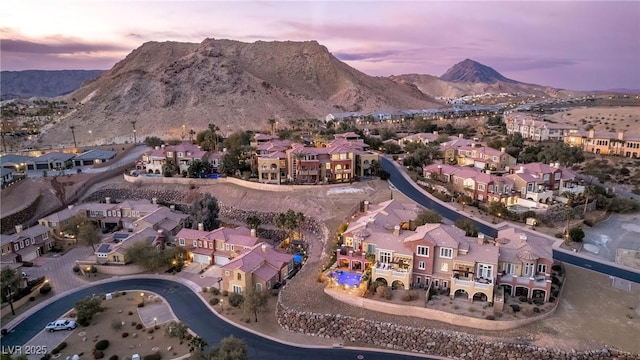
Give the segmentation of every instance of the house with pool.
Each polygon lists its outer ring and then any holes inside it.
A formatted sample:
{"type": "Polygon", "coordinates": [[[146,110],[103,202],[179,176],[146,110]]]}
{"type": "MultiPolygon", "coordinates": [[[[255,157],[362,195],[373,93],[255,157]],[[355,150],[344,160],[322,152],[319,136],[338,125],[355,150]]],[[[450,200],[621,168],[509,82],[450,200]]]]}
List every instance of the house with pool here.
{"type": "Polygon", "coordinates": [[[354,219],[343,234],[343,245],[336,250],[337,266],[332,275],[333,281],[343,285],[350,285],[366,273],[365,281],[376,281],[396,289],[406,289],[417,288],[447,290],[451,298],[464,297],[470,302],[477,301],[493,302],[496,292],[514,296],[523,296],[548,301],[551,290],[551,267],[553,263],[551,248],[556,239],[521,228],[506,226],[499,230],[497,238],[493,239],[481,234],[476,237],[467,237],[464,231],[454,226],[440,223],[415,226],[413,222],[418,212],[417,208],[405,205],[396,200],[390,200],[377,205],[364,204],[363,211],[354,215],[354,219]]]}

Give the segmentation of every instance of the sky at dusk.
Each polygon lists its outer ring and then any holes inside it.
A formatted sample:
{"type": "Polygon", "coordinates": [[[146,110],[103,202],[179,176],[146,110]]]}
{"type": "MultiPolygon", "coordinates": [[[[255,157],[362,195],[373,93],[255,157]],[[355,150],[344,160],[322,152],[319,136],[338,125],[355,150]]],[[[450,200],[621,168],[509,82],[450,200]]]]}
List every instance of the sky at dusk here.
{"type": "Polygon", "coordinates": [[[7,70],[109,69],[133,50],[148,41],[200,42],[206,38],[230,39],[248,42],[284,40],[298,41],[317,40],[338,58],[353,67],[370,75],[383,76],[413,73],[440,75],[457,62],[470,58],[492,67],[507,77],[520,81],[576,90],[624,88],[640,89],[640,1],[408,1],[367,2],[363,1],[236,1],[94,1],[45,1],[7,0],[0,8],[0,69],[7,70]]]}

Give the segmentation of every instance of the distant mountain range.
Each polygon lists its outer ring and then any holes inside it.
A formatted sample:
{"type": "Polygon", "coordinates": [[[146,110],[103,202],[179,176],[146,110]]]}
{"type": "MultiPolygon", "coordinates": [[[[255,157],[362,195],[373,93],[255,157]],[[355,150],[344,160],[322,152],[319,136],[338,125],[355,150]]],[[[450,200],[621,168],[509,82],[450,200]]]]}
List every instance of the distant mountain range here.
{"type": "Polygon", "coordinates": [[[505,77],[493,69],[469,59],[456,64],[440,77],[418,74],[409,74],[387,77],[371,77],[336,59],[324,46],[314,41],[300,42],[283,41],[246,43],[229,40],[206,39],[201,43],[147,42],[107,71],[11,72],[2,72],[2,89],[13,94],[50,96],[63,94],[75,88],[65,99],[78,106],[56,126],[44,129],[40,143],[69,143],[68,126],[74,126],[77,134],[93,133],[93,138],[79,137],[78,143],[108,141],[122,142],[132,140],[132,121],[136,121],[136,130],[139,137],[151,135],[167,138],[184,138],[189,130],[200,131],[213,122],[226,134],[239,129],[267,129],[267,119],[274,118],[284,124],[287,120],[311,117],[320,118],[334,112],[440,108],[447,106],[434,98],[490,93],[524,93],[563,97],[571,92],[538,85],[521,83],[505,77]],[[69,83],[69,88],[51,87],[58,83],[69,83]]]}
{"type": "Polygon", "coordinates": [[[56,71],[34,70],[28,70],[24,71],[1,71],[0,76],[0,100],[4,100],[37,97],[55,97],[67,94],[79,88],[84,82],[95,79],[105,71],[103,70],[62,70],[56,71]]]}

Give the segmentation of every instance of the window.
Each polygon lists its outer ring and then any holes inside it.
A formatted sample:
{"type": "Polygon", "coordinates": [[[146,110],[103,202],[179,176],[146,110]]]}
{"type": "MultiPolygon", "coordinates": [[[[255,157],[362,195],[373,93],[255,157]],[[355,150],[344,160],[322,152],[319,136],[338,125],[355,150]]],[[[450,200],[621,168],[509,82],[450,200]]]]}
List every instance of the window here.
{"type": "Polygon", "coordinates": [[[262,284],[260,283],[256,283],[256,291],[258,292],[262,292],[262,284]]]}
{"type": "Polygon", "coordinates": [[[212,242],[208,242],[208,245],[209,249],[213,249],[213,243],[212,242]]]}
{"type": "Polygon", "coordinates": [[[185,239],[183,238],[179,238],[179,245],[184,246],[185,244],[185,239]]]}
{"type": "Polygon", "coordinates": [[[548,181],[550,179],[550,175],[548,174],[544,174],[543,176],[543,180],[546,181],[548,181]]]}
{"type": "Polygon", "coordinates": [[[479,184],[478,186],[478,190],[483,191],[485,190],[485,185],[483,184],[479,184]]]}
{"type": "Polygon", "coordinates": [[[533,192],[533,185],[535,184],[531,183],[528,183],[527,186],[527,191],[529,192],[533,192]]]}
{"type": "Polygon", "coordinates": [[[196,247],[197,247],[197,240],[193,240],[193,246],[196,247]]]}
{"type": "Polygon", "coordinates": [[[241,273],[237,273],[237,280],[242,280],[242,274],[241,273]]]}
{"type": "Polygon", "coordinates": [[[229,270],[225,270],[225,276],[229,276],[230,275],[230,271],[229,270]]]}
{"type": "Polygon", "coordinates": [[[228,251],[230,250],[230,244],[226,243],[225,244],[225,250],[228,251]]]}
{"type": "Polygon", "coordinates": [[[453,249],[451,248],[440,247],[440,257],[443,258],[447,258],[451,259],[452,257],[453,249]]]}
{"type": "Polygon", "coordinates": [[[420,256],[428,257],[429,255],[429,247],[425,246],[417,246],[417,255],[420,256]]]}
{"type": "Polygon", "coordinates": [[[242,287],[237,285],[233,285],[232,288],[233,293],[241,294],[242,292],[242,287]]]}
{"type": "Polygon", "coordinates": [[[547,266],[544,264],[538,264],[537,268],[537,272],[539,273],[546,274],[547,270],[547,266]]]}
{"type": "Polygon", "coordinates": [[[554,175],[555,180],[560,180],[561,176],[561,174],[562,173],[559,172],[555,173],[555,177],[554,175]]]}
{"type": "Polygon", "coordinates": [[[502,267],[502,271],[506,272],[504,273],[507,274],[515,274],[515,265],[511,263],[503,263],[502,267]]]}
{"type": "Polygon", "coordinates": [[[202,247],[202,241],[199,240],[198,243],[198,247],[202,247]]]}
{"type": "Polygon", "coordinates": [[[380,251],[379,256],[379,262],[384,263],[390,263],[392,260],[391,252],[384,251],[380,251]]]}
{"type": "Polygon", "coordinates": [[[418,269],[423,270],[427,269],[426,268],[425,262],[423,261],[419,261],[418,265],[418,269]]]}
{"type": "Polygon", "coordinates": [[[271,281],[267,281],[266,284],[266,288],[269,289],[271,288],[271,281]]]}
{"type": "Polygon", "coordinates": [[[534,267],[532,263],[525,263],[524,269],[523,276],[532,276],[533,274],[533,269],[534,267]]]}
{"type": "Polygon", "coordinates": [[[480,264],[478,266],[478,276],[484,278],[490,279],[493,277],[492,270],[492,265],[480,264]]]}

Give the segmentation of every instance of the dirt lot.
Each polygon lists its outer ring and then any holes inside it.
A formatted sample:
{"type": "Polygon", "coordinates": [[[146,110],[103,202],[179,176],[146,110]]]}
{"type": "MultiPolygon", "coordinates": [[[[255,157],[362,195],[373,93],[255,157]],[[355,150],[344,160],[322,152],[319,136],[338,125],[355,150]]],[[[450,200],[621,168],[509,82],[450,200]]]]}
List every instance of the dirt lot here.
{"type": "Polygon", "coordinates": [[[576,108],[550,115],[549,118],[560,123],[571,124],[575,125],[582,129],[591,124],[597,132],[603,131],[610,132],[625,131],[625,135],[640,135],[640,107],[633,107],[605,107],[583,108],[576,108]]]}

